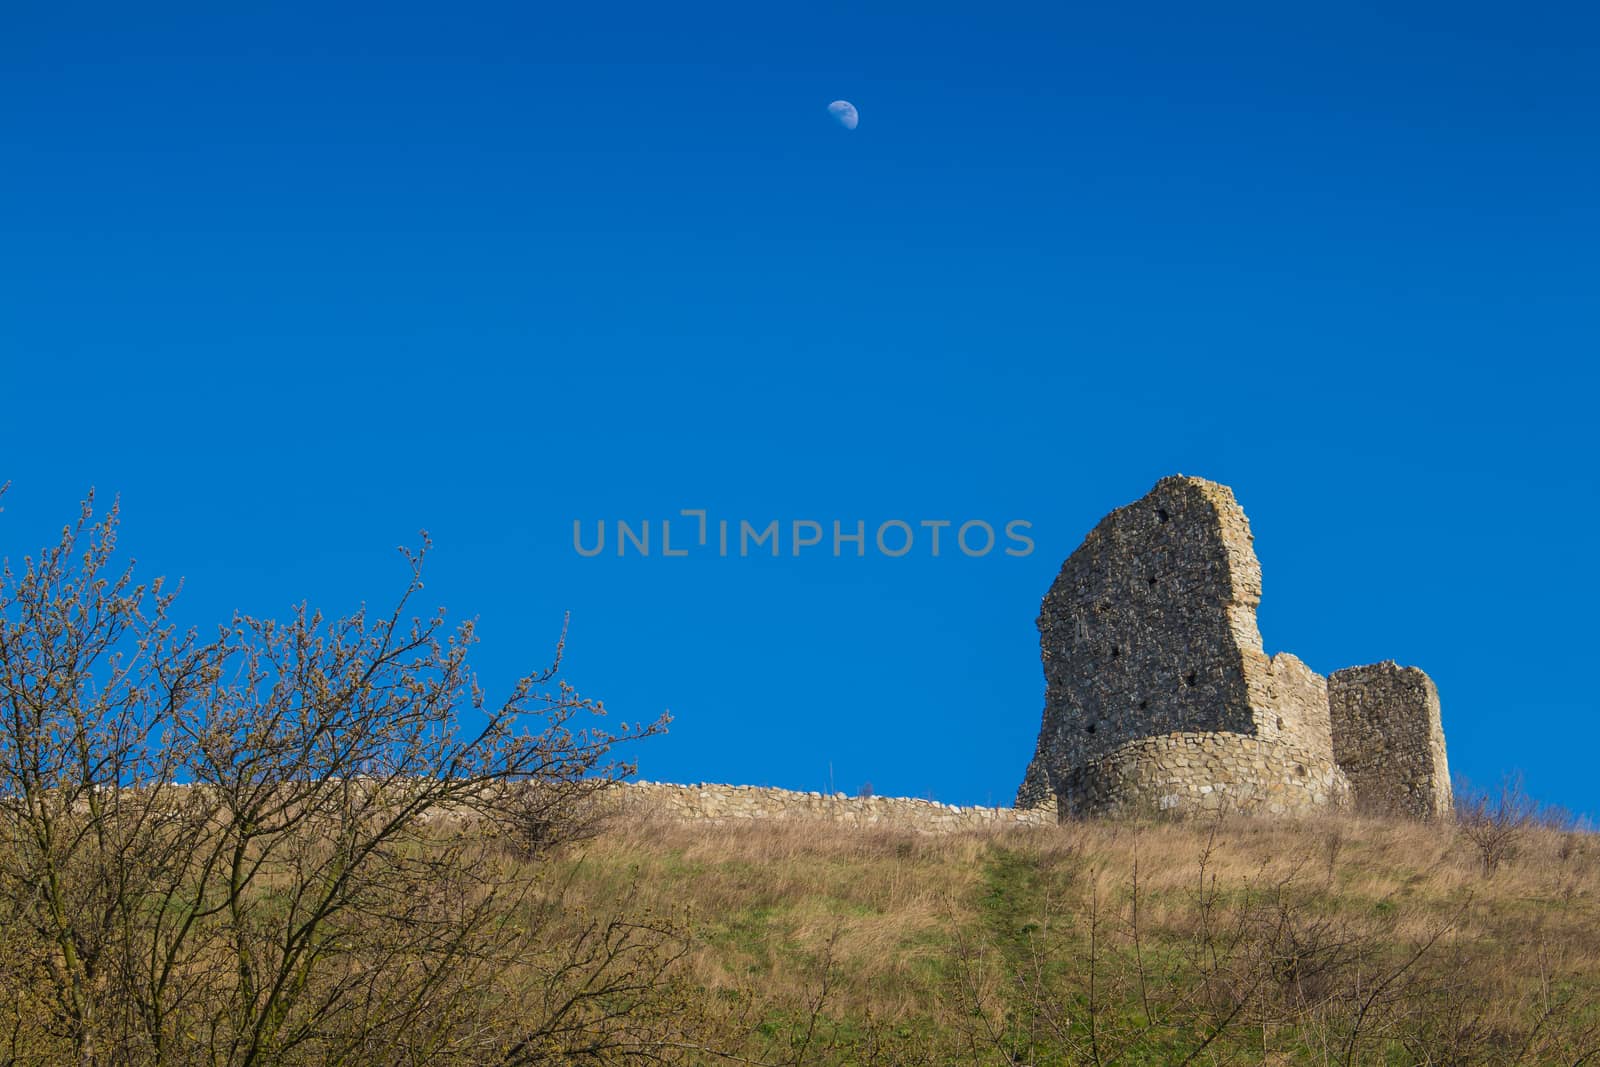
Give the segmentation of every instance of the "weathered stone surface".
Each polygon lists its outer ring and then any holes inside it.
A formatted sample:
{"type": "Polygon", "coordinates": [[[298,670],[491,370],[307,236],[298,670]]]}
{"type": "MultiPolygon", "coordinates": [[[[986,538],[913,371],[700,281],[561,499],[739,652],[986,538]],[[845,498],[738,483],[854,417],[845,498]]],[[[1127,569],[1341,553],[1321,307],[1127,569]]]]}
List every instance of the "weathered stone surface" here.
{"type": "Polygon", "coordinates": [[[1282,814],[1300,813],[1348,803],[1350,789],[1341,770],[1326,753],[1307,750],[1278,741],[1262,741],[1231,731],[1171,733],[1127,742],[1111,754],[1071,768],[1064,777],[1056,801],[1058,818],[1105,814],[1163,814],[1184,815],[1225,810],[1282,814]]]}
{"type": "Polygon", "coordinates": [[[1375,808],[1408,815],[1448,810],[1449,798],[1437,699],[1424,674],[1393,676],[1393,664],[1345,672],[1331,715],[1329,683],[1291,654],[1266,655],[1255,617],[1263,586],[1247,519],[1227,487],[1181,474],[1163,479],[1144,497],[1104,518],[1062,566],[1037,618],[1047,691],[1040,737],[1016,800],[1019,808],[1054,808],[1063,816],[1139,810],[1184,814],[1221,809],[1285,813],[1346,806],[1365,787],[1375,808]]]}
{"type": "Polygon", "coordinates": [[[1333,761],[1325,681],[1291,655],[1265,656],[1256,620],[1262,580],[1247,519],[1227,487],[1182,475],[1163,479],[1141,500],[1108,514],[1065,563],[1046,597],[1038,621],[1046,682],[1046,705],[1037,750],[1018,796],[1019,807],[1057,804],[1065,815],[1135,808],[1183,812],[1223,807],[1239,810],[1297,810],[1346,802],[1349,785],[1333,761]]]}
{"type": "Polygon", "coordinates": [[[1437,691],[1430,677],[1420,669],[1387,662],[1335,671],[1328,680],[1334,755],[1355,788],[1358,805],[1365,811],[1429,818],[1450,813],[1453,802],[1437,691]]]}
{"type": "Polygon", "coordinates": [[[842,793],[801,792],[765,787],[714,784],[686,785],[637,781],[620,783],[607,790],[604,798],[621,814],[639,813],[722,824],[759,820],[817,820],[849,826],[896,829],[924,833],[954,832],[1024,825],[1043,825],[1055,823],[1054,812],[945,804],[928,800],[884,796],[850,797],[842,793]]]}

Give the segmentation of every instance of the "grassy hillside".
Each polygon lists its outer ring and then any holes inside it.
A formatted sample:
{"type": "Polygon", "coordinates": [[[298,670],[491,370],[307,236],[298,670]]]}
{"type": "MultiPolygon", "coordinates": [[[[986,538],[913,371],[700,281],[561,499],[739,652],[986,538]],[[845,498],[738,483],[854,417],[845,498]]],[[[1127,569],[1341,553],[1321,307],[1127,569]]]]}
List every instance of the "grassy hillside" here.
{"type": "Polygon", "coordinates": [[[1330,817],[1322,821],[1086,822],[1056,828],[938,836],[843,829],[815,821],[732,825],[648,820],[615,827],[556,863],[570,915],[591,913],[620,898],[680,922],[682,955],[672,965],[676,1040],[689,1059],[717,1063],[724,1053],[758,1062],[1025,1064],[1482,1064],[1594,1062],[1600,1041],[1600,843],[1593,835],[1527,827],[1511,856],[1490,876],[1473,844],[1451,827],[1330,817]]]}
{"type": "Polygon", "coordinates": [[[286,624],[237,616],[208,643],[167,623],[168,595],[113,564],[116,512],[97,519],[89,501],[58,544],[0,579],[0,1067],[331,1067],[522,1067],[537,1064],[1580,1064],[1600,1061],[1600,841],[1541,822],[1515,786],[1458,800],[1463,821],[1447,825],[1354,820],[1097,821],[927,835],[813,819],[669,820],[658,803],[617,802],[612,746],[659,734],[667,721],[597,729],[598,706],[559,681],[556,666],[523,679],[502,704],[489,705],[466,662],[474,630],[410,616],[425,546],[409,554],[413,578],[391,612],[329,620],[303,606],[286,624]]]}

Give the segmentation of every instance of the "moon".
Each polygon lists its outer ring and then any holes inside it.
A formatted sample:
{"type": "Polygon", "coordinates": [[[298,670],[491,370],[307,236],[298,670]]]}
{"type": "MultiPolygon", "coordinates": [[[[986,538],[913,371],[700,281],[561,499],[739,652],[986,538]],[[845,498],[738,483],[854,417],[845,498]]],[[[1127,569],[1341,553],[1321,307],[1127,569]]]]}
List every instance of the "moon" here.
{"type": "Polygon", "coordinates": [[[857,128],[859,121],[859,113],[856,107],[848,101],[842,100],[836,100],[828,105],[827,111],[846,129],[853,130],[857,128]]]}

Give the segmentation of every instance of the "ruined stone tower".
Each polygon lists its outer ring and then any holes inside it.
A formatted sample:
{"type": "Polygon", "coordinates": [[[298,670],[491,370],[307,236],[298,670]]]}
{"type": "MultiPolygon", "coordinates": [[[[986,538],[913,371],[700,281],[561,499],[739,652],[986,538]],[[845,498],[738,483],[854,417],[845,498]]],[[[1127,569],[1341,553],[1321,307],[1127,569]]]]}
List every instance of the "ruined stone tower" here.
{"type": "Polygon", "coordinates": [[[1375,665],[1349,668],[1332,673],[1327,680],[1336,760],[1347,775],[1362,809],[1428,818],[1448,814],[1453,805],[1437,691],[1431,679],[1422,670],[1388,661],[1375,665]]]}
{"type": "Polygon", "coordinates": [[[1337,700],[1331,712],[1329,684],[1289,653],[1266,657],[1255,616],[1262,580],[1247,520],[1227,486],[1180,475],[1162,479],[1143,499],[1108,514],[1069,557],[1044,600],[1038,622],[1046,683],[1045,710],[1037,747],[1018,794],[1018,807],[1054,803],[1062,815],[1131,810],[1187,812],[1220,809],[1285,813],[1351,804],[1352,788],[1369,808],[1431,815],[1448,807],[1448,785],[1436,694],[1420,670],[1405,668],[1403,683],[1365,674],[1382,668],[1361,668],[1335,675],[1337,700]],[[1339,752],[1352,753],[1352,770],[1340,766],[1339,752]],[[1406,749],[1403,760],[1390,758],[1396,745],[1406,749]]]}

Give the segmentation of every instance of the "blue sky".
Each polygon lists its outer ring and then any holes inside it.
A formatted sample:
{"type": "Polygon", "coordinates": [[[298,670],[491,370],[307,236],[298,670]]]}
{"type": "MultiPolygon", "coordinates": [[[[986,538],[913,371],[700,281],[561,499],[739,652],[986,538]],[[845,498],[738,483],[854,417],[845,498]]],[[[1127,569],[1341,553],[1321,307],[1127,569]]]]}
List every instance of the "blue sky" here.
{"type": "Polygon", "coordinates": [[[673,732],[636,752],[647,778],[874,790],[962,803],[1009,802],[1033,748],[1044,690],[1033,620],[1056,568],[1098,518],[1176,470],[1230,483],[1252,520],[1265,573],[1264,639],[1324,671],[1390,657],[1426,668],[1440,686],[1453,770],[1484,782],[1518,768],[1535,795],[1596,817],[1594,360],[1600,349],[1600,17],[1590,5],[761,5],[273,5],[269,7],[10,3],[0,43],[0,480],[10,479],[0,550],[15,559],[50,539],[88,486],[122,495],[125,543],[149,572],[184,576],[187,617],[285,613],[301,597],[334,612],[389,599],[405,578],[393,548],[425,526],[438,542],[426,595],[481,625],[479,669],[492,688],[545,661],[570,609],[568,677],[626,719],[674,713],[673,732]],[[577,556],[571,524],[668,519],[687,507],[737,521],[1028,520],[1033,554],[689,558],[577,556]],[[841,97],[861,108],[860,128],[844,131],[825,108],[841,97]]]}

